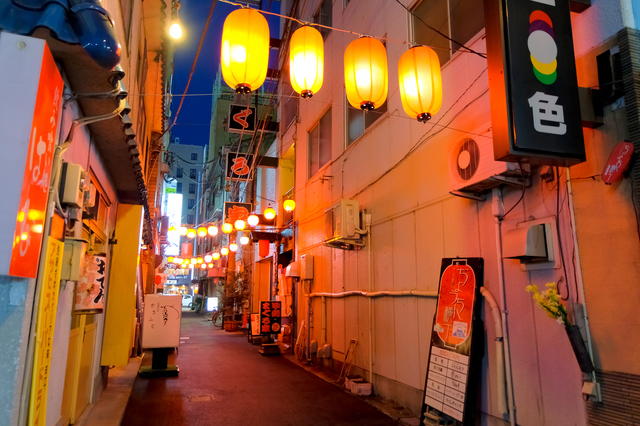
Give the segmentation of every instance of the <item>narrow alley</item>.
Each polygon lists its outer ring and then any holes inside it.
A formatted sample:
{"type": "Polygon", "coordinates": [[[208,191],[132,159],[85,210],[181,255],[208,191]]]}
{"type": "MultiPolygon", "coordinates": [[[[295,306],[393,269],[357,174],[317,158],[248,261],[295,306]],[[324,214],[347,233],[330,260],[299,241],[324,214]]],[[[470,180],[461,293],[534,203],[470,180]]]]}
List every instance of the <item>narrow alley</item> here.
{"type": "Polygon", "coordinates": [[[245,333],[238,332],[228,333],[213,326],[207,318],[191,312],[183,312],[181,342],[175,361],[181,371],[177,377],[147,379],[137,376],[121,425],[226,425],[393,425],[398,423],[361,399],[301,368],[283,356],[263,357],[258,352],[259,347],[249,344],[245,333]]]}

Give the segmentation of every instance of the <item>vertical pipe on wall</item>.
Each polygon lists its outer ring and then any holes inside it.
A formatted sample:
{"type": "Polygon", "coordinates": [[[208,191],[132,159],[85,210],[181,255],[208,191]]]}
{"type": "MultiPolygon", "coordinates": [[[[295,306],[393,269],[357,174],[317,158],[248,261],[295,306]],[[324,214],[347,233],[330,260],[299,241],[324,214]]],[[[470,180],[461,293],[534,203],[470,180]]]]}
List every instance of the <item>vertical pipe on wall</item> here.
{"type": "MultiPolygon", "coordinates": [[[[373,298],[369,298],[369,382],[373,385],[373,354],[374,316],[373,311],[374,307],[373,298]]],[[[373,253],[371,228],[370,219],[366,227],[368,239],[368,265],[369,269],[368,274],[368,291],[373,292],[373,260],[372,262],[373,253]]],[[[367,217],[366,210],[363,215],[367,221],[367,217]]]]}
{"type": "Polygon", "coordinates": [[[505,375],[503,333],[500,309],[490,291],[485,287],[481,287],[480,291],[489,305],[490,306],[494,321],[496,336],[496,376],[498,399],[498,404],[500,413],[507,414],[509,409],[506,399],[505,386],[505,375]]]}

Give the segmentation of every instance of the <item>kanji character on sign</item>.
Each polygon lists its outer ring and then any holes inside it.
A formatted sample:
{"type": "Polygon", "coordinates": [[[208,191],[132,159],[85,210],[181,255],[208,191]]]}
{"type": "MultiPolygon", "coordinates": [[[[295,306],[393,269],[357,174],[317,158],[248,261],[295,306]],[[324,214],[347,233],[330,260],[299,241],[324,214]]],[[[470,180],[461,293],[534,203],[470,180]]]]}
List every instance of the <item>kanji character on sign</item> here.
{"type": "Polygon", "coordinates": [[[542,92],[537,92],[528,100],[530,106],[533,110],[533,115],[534,127],[536,131],[549,134],[562,135],[566,134],[566,124],[564,124],[564,113],[562,105],[556,105],[558,98],[557,96],[548,95],[542,92]]]}

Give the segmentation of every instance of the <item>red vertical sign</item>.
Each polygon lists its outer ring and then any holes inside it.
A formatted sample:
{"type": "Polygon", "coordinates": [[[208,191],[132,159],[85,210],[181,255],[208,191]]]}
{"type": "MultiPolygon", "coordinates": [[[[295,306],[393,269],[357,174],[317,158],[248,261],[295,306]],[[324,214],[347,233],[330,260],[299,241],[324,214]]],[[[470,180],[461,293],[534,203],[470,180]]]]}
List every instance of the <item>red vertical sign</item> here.
{"type": "Polygon", "coordinates": [[[40,252],[42,243],[53,155],[58,135],[58,131],[61,101],[64,85],[52,56],[45,44],[32,125],[30,140],[22,186],[19,208],[17,214],[9,272],[10,275],[31,278],[35,278],[37,274],[40,252]]]}

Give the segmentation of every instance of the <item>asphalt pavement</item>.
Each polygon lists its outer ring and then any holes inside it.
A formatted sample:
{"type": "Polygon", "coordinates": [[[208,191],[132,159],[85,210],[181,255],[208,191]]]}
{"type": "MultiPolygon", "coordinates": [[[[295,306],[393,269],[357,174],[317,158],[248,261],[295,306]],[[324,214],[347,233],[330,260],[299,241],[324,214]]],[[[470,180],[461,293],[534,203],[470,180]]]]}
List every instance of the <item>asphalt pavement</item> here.
{"type": "MultiPolygon", "coordinates": [[[[175,426],[182,425],[223,425],[227,426],[248,425],[399,425],[392,418],[374,408],[361,398],[352,395],[341,388],[318,377],[282,356],[265,357],[257,353],[261,346],[248,343],[245,332],[226,332],[213,326],[207,318],[191,312],[183,312],[180,347],[169,360],[179,366],[179,377],[145,378],[137,377],[121,424],[126,426],[133,425],[175,426]]],[[[142,364],[150,364],[149,354],[142,364]]]]}

